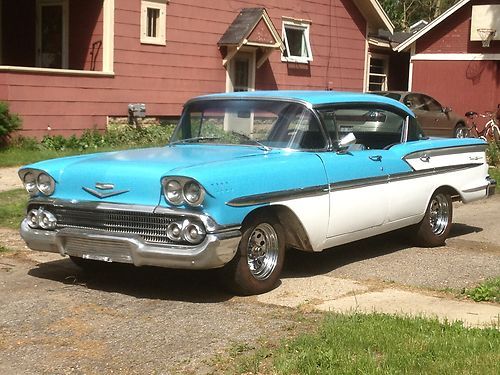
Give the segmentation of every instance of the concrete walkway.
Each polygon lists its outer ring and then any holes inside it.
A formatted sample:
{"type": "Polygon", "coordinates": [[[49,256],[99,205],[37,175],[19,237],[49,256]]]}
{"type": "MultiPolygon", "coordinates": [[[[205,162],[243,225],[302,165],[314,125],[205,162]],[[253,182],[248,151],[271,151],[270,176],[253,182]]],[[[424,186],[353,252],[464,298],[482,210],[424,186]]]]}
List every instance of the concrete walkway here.
{"type": "Polygon", "coordinates": [[[11,167],[7,168],[0,168],[0,191],[6,191],[16,189],[23,188],[21,181],[18,176],[17,172],[20,167],[11,167]]]}
{"type": "Polygon", "coordinates": [[[428,317],[450,322],[461,321],[466,327],[500,327],[500,305],[457,300],[444,297],[437,292],[433,293],[426,291],[418,292],[384,286],[384,284],[373,285],[372,284],[320,275],[304,278],[295,278],[283,279],[281,286],[270,292],[257,297],[259,301],[263,303],[298,308],[313,309],[322,311],[349,312],[374,312],[403,315],[428,317]]]}

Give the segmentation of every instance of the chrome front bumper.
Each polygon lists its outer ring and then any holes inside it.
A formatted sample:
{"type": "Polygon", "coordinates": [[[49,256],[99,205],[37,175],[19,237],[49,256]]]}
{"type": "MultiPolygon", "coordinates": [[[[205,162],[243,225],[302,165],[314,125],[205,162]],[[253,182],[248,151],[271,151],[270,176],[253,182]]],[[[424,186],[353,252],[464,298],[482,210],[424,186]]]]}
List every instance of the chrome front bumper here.
{"type": "Polygon", "coordinates": [[[207,234],[205,239],[201,244],[194,246],[168,245],[163,246],[147,243],[137,235],[104,232],[85,229],[67,228],[56,231],[39,230],[30,228],[25,218],[21,225],[20,233],[30,249],[41,251],[59,253],[63,256],[67,255],[108,262],[132,263],[136,266],[156,266],[170,268],[199,269],[208,269],[222,267],[234,257],[241,237],[241,232],[237,229],[227,230],[216,233],[207,234]]]}

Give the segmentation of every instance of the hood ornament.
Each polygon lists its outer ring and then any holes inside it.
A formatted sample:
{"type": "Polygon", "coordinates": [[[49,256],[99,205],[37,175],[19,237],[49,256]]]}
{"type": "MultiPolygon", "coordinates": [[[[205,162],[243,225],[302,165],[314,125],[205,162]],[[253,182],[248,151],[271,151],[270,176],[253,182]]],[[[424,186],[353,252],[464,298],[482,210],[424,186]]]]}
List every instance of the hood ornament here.
{"type": "MultiPolygon", "coordinates": [[[[119,195],[125,193],[130,191],[128,190],[121,190],[115,191],[103,192],[86,187],[82,187],[83,190],[101,199],[107,198],[113,196],[119,195]]],[[[115,186],[111,183],[106,183],[96,182],[95,187],[96,189],[103,190],[113,190],[115,186]]]]}

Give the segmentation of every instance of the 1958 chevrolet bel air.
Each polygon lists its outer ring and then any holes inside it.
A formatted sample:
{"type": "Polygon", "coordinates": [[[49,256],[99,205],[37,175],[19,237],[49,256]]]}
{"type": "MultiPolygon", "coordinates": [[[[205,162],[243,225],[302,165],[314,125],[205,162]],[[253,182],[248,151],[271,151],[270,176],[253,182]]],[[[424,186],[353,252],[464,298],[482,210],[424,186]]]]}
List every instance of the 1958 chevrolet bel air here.
{"type": "Polygon", "coordinates": [[[40,162],[21,168],[19,174],[30,196],[26,217],[21,225],[21,235],[31,249],[68,255],[77,264],[84,267],[100,262],[117,262],[175,268],[200,269],[218,268],[233,291],[240,294],[254,294],[268,291],[278,283],[286,248],[317,251],[404,227],[411,227],[416,242],[423,246],[444,245],[452,223],[452,201],[459,200],[466,203],[494,194],[496,182],[488,176],[484,142],[477,139],[427,139],[412,112],[400,103],[384,97],[353,93],[301,91],[262,91],[201,96],[188,101],[170,143],[164,147],[76,156],[40,162]]]}

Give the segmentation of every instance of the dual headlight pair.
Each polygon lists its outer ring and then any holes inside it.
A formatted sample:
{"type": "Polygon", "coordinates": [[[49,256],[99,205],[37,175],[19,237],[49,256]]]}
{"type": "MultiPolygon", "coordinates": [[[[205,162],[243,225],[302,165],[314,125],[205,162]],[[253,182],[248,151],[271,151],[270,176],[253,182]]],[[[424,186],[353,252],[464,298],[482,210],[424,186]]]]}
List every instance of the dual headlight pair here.
{"type": "Polygon", "coordinates": [[[55,181],[51,176],[44,172],[37,170],[29,170],[25,171],[21,171],[22,175],[21,176],[24,186],[28,193],[33,196],[40,192],[44,195],[48,196],[54,193],[55,187],[55,181]]]}
{"type": "Polygon", "coordinates": [[[195,207],[199,206],[203,203],[205,196],[205,190],[198,182],[192,179],[183,177],[166,177],[162,179],[163,192],[166,199],[170,204],[178,206],[186,203],[191,206],[195,207]]]}

